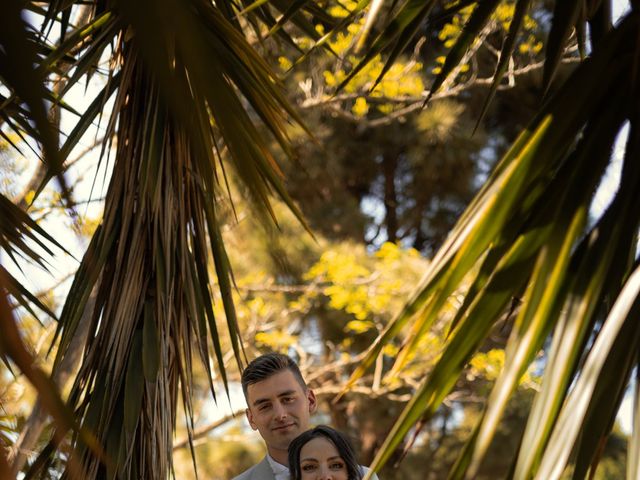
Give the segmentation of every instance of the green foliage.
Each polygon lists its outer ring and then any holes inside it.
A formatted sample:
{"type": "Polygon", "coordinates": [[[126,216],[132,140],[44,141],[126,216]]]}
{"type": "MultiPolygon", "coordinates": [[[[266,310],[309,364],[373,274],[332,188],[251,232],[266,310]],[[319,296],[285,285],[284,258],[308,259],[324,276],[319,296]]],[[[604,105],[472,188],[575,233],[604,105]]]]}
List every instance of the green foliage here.
{"type": "MultiPolygon", "coordinates": [[[[21,4],[9,2],[0,30],[2,95],[0,114],[9,129],[37,140],[43,147],[49,176],[59,175],[62,193],[53,201],[69,203],[59,156],[67,156],[115,93],[116,99],[107,137],[117,134],[116,160],[103,223],[97,228],[60,318],[58,362],[66,355],[94,284],[98,293],[83,367],[70,396],[82,424],[93,428],[113,462],[105,467],[88,448],[74,454],[93,476],[167,477],[178,393],[182,394],[186,415],[193,420],[194,377],[201,375],[214,391],[214,376],[224,388],[235,371],[224,354],[231,351],[241,369],[240,335],[249,340],[249,351],[272,348],[295,352],[305,368],[322,365],[312,383],[327,400],[354,370],[353,390],[327,410],[336,424],[360,432],[364,458],[370,459],[397,414],[401,417],[377,456],[376,466],[394,457],[414,423],[427,424],[428,446],[440,418],[443,435],[461,427],[468,446],[440,438],[452,478],[502,476],[503,462],[494,471],[491,460],[517,456],[514,478],[558,478],[567,472],[583,478],[600,454],[638,354],[637,194],[640,132],[636,81],[638,14],[635,8],[613,29],[609,2],[557,1],[550,16],[534,16],[529,10],[548,6],[527,0],[472,2],[402,1],[363,17],[368,1],[341,5],[190,1],[188,6],[165,0],[152,2],[99,2],[79,26],[70,22],[72,1],[47,3],[41,32],[58,25],[62,34],[57,47],[26,28],[21,4]],[[548,92],[563,60],[574,36],[584,56],[587,25],[591,34],[590,53],[519,137],[444,242],[446,232],[470,198],[477,170],[472,159],[492,144],[485,137],[467,140],[473,118],[487,107],[465,109],[459,100],[442,100],[462,92],[470,97],[474,84],[490,84],[489,101],[507,75],[511,84],[520,65],[526,71],[546,47],[542,89],[548,92]],[[321,107],[309,115],[325,151],[314,150],[286,121],[300,118],[283,95],[280,82],[250,43],[272,46],[266,35],[310,48],[342,18],[354,24],[321,40],[342,58],[338,62],[318,49],[304,58],[320,58],[316,68],[295,72],[286,80],[303,86],[296,96],[302,108],[321,107]],[[42,107],[54,98],[62,107],[65,91],[47,91],[48,84],[76,83],[95,74],[106,51],[112,52],[107,85],[84,113],[58,153],[55,132],[42,107]],[[624,125],[630,125],[621,186],[607,212],[593,223],[588,217],[591,198],[607,168],[614,140],[624,125]],[[235,242],[223,243],[222,224],[233,216],[225,187],[248,199],[244,212],[280,220],[281,233],[257,231],[253,222],[235,242]],[[298,207],[285,190],[276,154],[312,159],[307,172],[298,165],[284,167],[289,187],[314,226],[322,226],[317,245],[302,236],[296,222],[276,214],[282,207],[270,199],[275,192],[299,220],[298,207]],[[454,395],[470,397],[491,387],[490,399],[474,412],[454,395]],[[540,387],[534,401],[517,404],[524,385],[540,387]],[[541,352],[546,372],[541,381],[529,375],[541,352]],[[367,43],[359,28],[372,32],[373,40],[361,57],[354,47],[367,43]],[[525,431],[509,416],[531,411],[525,431]],[[549,37],[542,40],[536,18],[548,19],[549,37]],[[437,253],[428,265],[410,248],[437,253]],[[241,267],[232,278],[226,246],[241,267]],[[419,113],[431,82],[431,109],[419,113]],[[401,298],[416,284],[420,287],[404,307],[401,298]],[[465,408],[463,420],[451,420],[456,408],[465,408]],[[363,359],[358,353],[373,343],[371,353],[363,359]],[[306,45],[292,34],[309,37],[306,45]]],[[[16,335],[2,347],[64,418],[52,384],[32,365],[30,352],[14,350],[21,344],[4,288],[22,305],[48,307],[16,283],[2,280],[0,323],[16,335]]],[[[42,262],[23,239],[55,241],[26,214],[2,198],[3,249],[42,262]]],[[[615,454],[597,475],[617,476],[622,455],[615,454]]],[[[286,52],[279,65],[289,69],[297,58],[286,52]]],[[[638,468],[637,452],[631,451],[629,472],[638,468]]],[[[28,1],[24,7],[43,14],[42,5],[28,1]]]]}

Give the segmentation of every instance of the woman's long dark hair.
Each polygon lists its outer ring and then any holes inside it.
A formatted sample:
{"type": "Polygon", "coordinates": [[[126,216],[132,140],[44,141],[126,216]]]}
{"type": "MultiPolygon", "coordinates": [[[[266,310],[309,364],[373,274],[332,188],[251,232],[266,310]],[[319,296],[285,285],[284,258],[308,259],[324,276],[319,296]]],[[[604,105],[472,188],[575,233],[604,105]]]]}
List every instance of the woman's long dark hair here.
{"type": "Polygon", "coordinates": [[[324,425],[320,425],[301,434],[292,441],[288,449],[289,468],[291,475],[291,480],[300,480],[301,476],[300,455],[302,447],[311,440],[315,438],[324,437],[333,443],[346,465],[348,476],[348,480],[361,480],[363,476],[361,468],[358,463],[353,449],[346,436],[330,427],[324,425]]]}

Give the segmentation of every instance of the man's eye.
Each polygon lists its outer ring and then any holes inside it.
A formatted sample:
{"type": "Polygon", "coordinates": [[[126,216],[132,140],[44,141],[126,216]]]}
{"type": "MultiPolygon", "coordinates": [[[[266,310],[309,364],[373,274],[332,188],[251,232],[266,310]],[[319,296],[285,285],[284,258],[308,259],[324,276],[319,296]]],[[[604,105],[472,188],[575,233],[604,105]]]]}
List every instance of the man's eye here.
{"type": "Polygon", "coordinates": [[[283,403],[293,403],[291,402],[295,401],[295,397],[285,397],[282,399],[283,403]]]}
{"type": "Polygon", "coordinates": [[[270,408],[270,405],[268,404],[263,404],[259,406],[258,410],[261,411],[265,411],[270,408]]]}

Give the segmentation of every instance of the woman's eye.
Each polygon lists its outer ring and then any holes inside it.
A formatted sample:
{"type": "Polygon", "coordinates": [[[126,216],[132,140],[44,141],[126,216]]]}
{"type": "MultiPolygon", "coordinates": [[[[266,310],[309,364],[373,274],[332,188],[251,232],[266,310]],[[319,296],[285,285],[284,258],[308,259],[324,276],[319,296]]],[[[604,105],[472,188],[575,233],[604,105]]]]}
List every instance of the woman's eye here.
{"type": "Polygon", "coordinates": [[[344,463],[340,462],[335,462],[330,465],[330,468],[333,470],[340,470],[344,468],[346,468],[345,467],[344,463]]]}
{"type": "Polygon", "coordinates": [[[307,465],[303,465],[302,468],[303,471],[308,472],[315,470],[315,465],[309,464],[305,464],[307,465]]]}

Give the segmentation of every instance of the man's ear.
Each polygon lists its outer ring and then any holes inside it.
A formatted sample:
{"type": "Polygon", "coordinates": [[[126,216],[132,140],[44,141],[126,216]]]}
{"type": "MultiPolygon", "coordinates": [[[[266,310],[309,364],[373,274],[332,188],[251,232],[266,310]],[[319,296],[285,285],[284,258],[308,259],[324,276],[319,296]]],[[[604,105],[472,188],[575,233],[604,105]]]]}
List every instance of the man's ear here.
{"type": "Polygon", "coordinates": [[[249,408],[248,407],[245,411],[246,416],[251,427],[254,431],[257,430],[257,426],[254,422],[253,420],[253,416],[249,408]]]}
{"type": "Polygon", "coordinates": [[[311,389],[307,389],[307,397],[309,404],[309,411],[310,413],[314,413],[316,411],[317,407],[317,400],[314,391],[311,389]]]}

